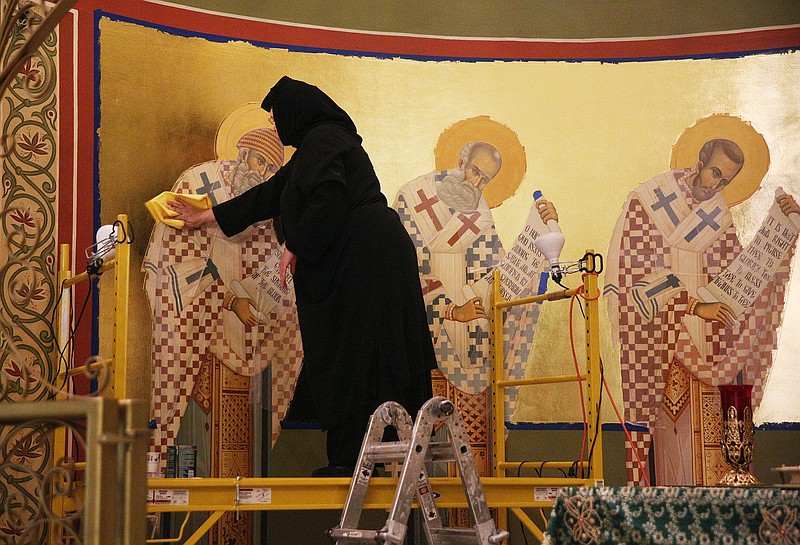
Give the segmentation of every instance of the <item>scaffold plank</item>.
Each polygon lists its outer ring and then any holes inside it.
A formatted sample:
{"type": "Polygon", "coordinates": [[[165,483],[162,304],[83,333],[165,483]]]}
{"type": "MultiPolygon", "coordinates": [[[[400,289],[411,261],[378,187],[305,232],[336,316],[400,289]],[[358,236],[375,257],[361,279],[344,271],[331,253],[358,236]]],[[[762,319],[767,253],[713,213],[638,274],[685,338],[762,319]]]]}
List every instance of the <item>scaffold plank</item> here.
{"type": "MultiPolygon", "coordinates": [[[[237,480],[232,478],[150,479],[148,485],[151,500],[148,506],[148,512],[298,510],[339,510],[343,508],[350,484],[350,478],[242,478],[238,480],[239,500],[237,505],[237,480]]],[[[481,479],[488,507],[550,507],[553,502],[549,498],[553,489],[569,486],[593,486],[594,480],[573,478],[503,477],[486,477],[481,479]]],[[[461,481],[456,477],[430,478],[438,508],[468,507],[461,481]]],[[[386,509],[392,506],[398,480],[391,477],[373,477],[364,504],[364,509],[386,509]]]]}

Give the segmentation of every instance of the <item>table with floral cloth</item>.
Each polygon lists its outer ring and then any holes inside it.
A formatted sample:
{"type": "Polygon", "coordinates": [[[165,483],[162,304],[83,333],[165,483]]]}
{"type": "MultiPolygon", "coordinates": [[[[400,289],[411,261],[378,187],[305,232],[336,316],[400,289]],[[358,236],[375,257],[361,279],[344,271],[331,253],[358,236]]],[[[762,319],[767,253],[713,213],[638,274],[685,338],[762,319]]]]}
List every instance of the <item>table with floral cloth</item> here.
{"type": "Polygon", "coordinates": [[[774,487],[572,487],[559,490],[552,510],[543,545],[577,544],[581,545],[632,544],[674,544],[678,545],[711,544],[747,545],[752,544],[783,545],[800,545],[800,490],[774,487]]]}

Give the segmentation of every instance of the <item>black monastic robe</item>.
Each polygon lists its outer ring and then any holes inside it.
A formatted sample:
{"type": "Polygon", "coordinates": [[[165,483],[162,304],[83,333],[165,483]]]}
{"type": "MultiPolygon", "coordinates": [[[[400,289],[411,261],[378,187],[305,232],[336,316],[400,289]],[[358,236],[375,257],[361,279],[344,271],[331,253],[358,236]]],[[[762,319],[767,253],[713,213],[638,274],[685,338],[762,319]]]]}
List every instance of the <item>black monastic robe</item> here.
{"type": "Polygon", "coordinates": [[[412,416],[432,396],[430,374],[436,363],[421,290],[415,247],[395,211],[389,207],[371,163],[351,120],[330,98],[315,87],[283,77],[266,98],[262,107],[273,112],[277,129],[283,144],[296,146],[296,154],[268,181],[212,209],[224,234],[232,236],[257,221],[281,216],[287,248],[297,256],[294,284],[305,357],[301,375],[310,388],[313,411],[325,430],[348,419],[370,413],[388,399],[402,404],[412,416]]]}

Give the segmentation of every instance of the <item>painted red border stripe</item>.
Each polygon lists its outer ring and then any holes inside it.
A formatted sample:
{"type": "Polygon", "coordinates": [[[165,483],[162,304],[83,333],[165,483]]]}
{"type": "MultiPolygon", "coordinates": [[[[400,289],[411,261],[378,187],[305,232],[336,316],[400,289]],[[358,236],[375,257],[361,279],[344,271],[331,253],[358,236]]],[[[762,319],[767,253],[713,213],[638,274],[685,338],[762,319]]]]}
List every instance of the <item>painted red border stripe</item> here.
{"type": "MultiPolygon", "coordinates": [[[[74,218],[73,213],[73,192],[74,160],[73,152],[75,140],[74,111],[74,94],[73,90],[74,80],[73,51],[74,35],[74,14],[69,12],[59,27],[59,38],[58,71],[59,83],[58,168],[59,175],[57,212],[58,245],[71,242],[74,218]]],[[[60,250],[56,249],[56,268],[60,250]]]]}
{"type": "Polygon", "coordinates": [[[362,32],[295,25],[243,18],[138,0],[82,0],[77,4],[80,9],[91,10],[98,9],[121,16],[137,19],[158,25],[175,26],[187,31],[235,37],[244,40],[273,43],[293,47],[310,47],[379,55],[393,55],[494,60],[515,59],[571,60],[592,59],[600,60],[700,56],[795,48],[800,47],[800,26],[792,26],[711,34],[616,40],[538,40],[483,38],[469,39],[362,32]]]}

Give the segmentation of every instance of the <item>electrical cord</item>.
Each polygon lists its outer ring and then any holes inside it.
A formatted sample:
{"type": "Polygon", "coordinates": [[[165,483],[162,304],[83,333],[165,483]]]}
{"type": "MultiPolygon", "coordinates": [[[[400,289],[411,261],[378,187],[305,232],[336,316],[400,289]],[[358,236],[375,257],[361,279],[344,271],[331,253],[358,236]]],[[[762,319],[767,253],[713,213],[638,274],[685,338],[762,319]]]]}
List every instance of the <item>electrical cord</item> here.
{"type": "MultiPolygon", "coordinates": [[[[67,363],[69,360],[64,357],[68,346],[74,356],[74,341],[77,330],[80,325],[89,301],[91,298],[93,291],[95,278],[94,280],[90,275],[87,293],[82,304],[80,311],[74,324],[71,328],[68,338],[64,346],[59,348],[59,358],[67,363]]],[[[65,373],[64,382],[59,387],[60,390],[66,386],[68,379],[65,373]]],[[[70,318],[71,323],[73,317],[71,313],[70,318]]],[[[70,310],[72,307],[70,304],[70,310]]]]}
{"type": "Polygon", "coordinates": [[[92,296],[94,289],[94,282],[90,277],[89,281],[87,293],[82,304],[80,311],[70,332],[69,337],[67,341],[67,345],[72,345],[78,328],[83,318],[88,303],[92,296]]]}
{"type": "Polygon", "coordinates": [[[89,276],[98,276],[102,274],[101,268],[107,255],[113,253],[117,245],[124,244],[131,244],[134,239],[133,226],[129,223],[128,228],[119,220],[115,220],[111,226],[111,232],[108,237],[100,240],[95,244],[85,250],[86,255],[89,260],[86,266],[86,271],[89,276]],[[120,240],[120,234],[123,236],[120,240]]]}
{"type": "MultiPolygon", "coordinates": [[[[569,327],[570,345],[577,378],[581,376],[575,348],[573,320],[574,309],[574,302],[578,300],[581,313],[585,319],[586,316],[578,296],[587,301],[595,300],[600,297],[600,293],[593,297],[588,297],[583,294],[584,290],[583,286],[580,286],[573,295],[570,300],[569,321],[569,327]]],[[[583,381],[579,378],[578,381],[583,422],[583,433],[580,457],[579,462],[580,476],[584,479],[584,456],[586,453],[586,446],[588,431],[588,422],[586,414],[585,400],[583,392],[583,381]]],[[[599,406],[596,415],[599,420],[599,406]]],[[[586,273],[584,273],[581,279],[585,279],[586,273]]],[[[596,442],[596,435],[594,439],[596,442]]]]}
{"type": "MultiPolygon", "coordinates": [[[[590,469],[593,462],[593,453],[597,440],[601,425],[601,411],[603,396],[601,388],[596,410],[595,432],[591,444],[588,457],[588,462],[590,469]]],[[[602,358],[600,358],[600,377],[601,385],[605,384],[604,375],[604,368],[602,364],[602,358]]]]}
{"type": "MultiPolygon", "coordinates": [[[[602,393],[599,397],[596,408],[596,412],[595,435],[592,440],[592,444],[587,462],[591,468],[594,445],[597,439],[597,435],[600,429],[600,412],[602,401],[602,393]]],[[[599,290],[596,296],[590,298],[585,296],[583,286],[581,286],[577,293],[581,298],[587,301],[598,300],[601,294],[599,290]]],[[[585,321],[587,319],[581,302],[578,298],[579,309],[585,321]]],[[[602,385],[603,379],[603,375],[602,364],[601,367],[601,375],[600,379],[602,385]]],[[[586,430],[587,422],[584,420],[585,434],[586,434],[588,430],[586,430]]],[[[581,474],[583,478],[584,469],[581,465],[581,474]]],[[[584,273],[581,278],[585,280],[586,273],[584,273]]]]}
{"type": "Polygon", "coordinates": [[[117,218],[112,225],[119,228],[121,230],[124,237],[123,241],[117,243],[122,243],[131,244],[134,240],[134,231],[133,226],[129,221],[127,227],[117,218]],[[127,233],[130,231],[130,234],[127,233]]]}
{"type": "MultiPolygon", "coordinates": [[[[568,478],[573,478],[577,477],[578,473],[579,460],[578,462],[576,459],[570,467],[568,472],[565,476],[568,478]]],[[[562,473],[564,473],[563,469],[562,468],[562,473]]]]}
{"type": "MultiPolygon", "coordinates": [[[[627,426],[622,417],[610,392],[607,382],[604,378],[604,365],[600,357],[601,383],[623,428],[624,433],[633,453],[641,472],[643,479],[648,487],[651,485],[643,464],[638,454],[638,450],[635,446],[627,426]]],[[[570,339],[573,358],[577,374],[580,374],[576,357],[573,330],[573,303],[579,294],[582,299],[589,301],[597,299],[601,296],[599,292],[595,297],[591,298],[586,297],[583,293],[582,285],[571,298],[569,327],[570,329],[570,339]]],[[[580,464],[581,478],[584,474],[583,469],[583,459],[587,430],[587,420],[586,420],[582,381],[579,380],[580,389],[581,403],[583,414],[584,433],[581,453],[580,464]]],[[[602,393],[597,405],[597,422],[595,434],[590,451],[589,456],[590,464],[592,458],[594,445],[599,431],[600,411],[602,400],[602,393]]],[[[579,307],[585,319],[585,317],[582,306],[579,300],[579,307]]]]}
{"type": "MultiPolygon", "coordinates": [[[[103,260],[100,256],[99,258],[91,258],[86,267],[86,271],[88,278],[88,289],[76,321],[70,331],[70,334],[64,346],[59,348],[59,362],[64,362],[67,366],[69,360],[64,356],[68,346],[72,351],[72,359],[74,359],[74,341],[77,330],[81,322],[88,303],[92,296],[96,282],[102,274],[100,270],[103,264],[103,260]]],[[[131,244],[134,240],[134,232],[132,224],[128,222],[127,226],[117,218],[112,224],[115,233],[120,233],[122,238],[118,235],[115,236],[114,245],[123,244],[131,244]]],[[[63,283],[60,288],[58,297],[52,311],[49,329],[55,339],[55,331],[52,324],[55,320],[55,316],[64,290],[63,283]]],[[[65,388],[68,378],[65,376],[63,383],[59,385],[59,389],[65,388]]],[[[73,320],[72,305],[70,305],[70,324],[73,320]]],[[[89,376],[93,376],[92,372],[88,372],[89,376]]],[[[72,291],[69,292],[71,297],[72,291]]]]}
{"type": "MultiPolygon", "coordinates": [[[[594,449],[600,429],[600,423],[602,399],[602,388],[596,408],[596,412],[595,431],[591,443],[587,460],[588,467],[591,468],[593,461],[593,453],[594,449]]],[[[581,300],[577,299],[578,303],[578,307],[584,320],[586,320],[586,315],[581,300]]],[[[601,374],[600,379],[602,384],[604,379],[603,374],[603,369],[601,364],[601,374]]],[[[581,477],[584,478],[584,469],[581,465],[581,477]]],[[[581,292],[581,297],[588,300],[582,293],[583,291],[581,286],[580,294],[581,292]]]]}
{"type": "MultiPolygon", "coordinates": [[[[64,290],[62,282],[59,286],[57,297],[53,305],[49,321],[46,325],[49,333],[54,343],[58,346],[58,339],[54,325],[56,318],[56,314],[58,310],[60,302],[62,298],[64,290]]],[[[59,356],[58,361],[58,367],[60,369],[62,362],[66,368],[68,361],[64,356],[66,347],[58,347],[58,351],[59,356]]],[[[54,385],[60,390],[62,389],[63,385],[54,385]]]]}
{"type": "Polygon", "coordinates": [[[573,295],[570,300],[569,319],[569,328],[570,346],[576,373],[581,405],[583,425],[583,434],[579,461],[580,475],[583,479],[583,462],[585,453],[588,427],[587,420],[584,394],[583,389],[582,379],[580,379],[580,371],[576,354],[573,330],[573,313],[574,303],[577,297],[582,291],[582,286],[573,295]]]}
{"type": "Polygon", "coordinates": [[[603,384],[610,401],[617,417],[622,426],[624,432],[629,445],[639,467],[641,474],[646,486],[650,487],[651,485],[643,464],[638,454],[638,450],[635,445],[625,422],[619,411],[606,382],[603,383],[603,384]]]}
{"type": "Polygon", "coordinates": [[[528,545],[528,540],[527,533],[523,524],[521,520],[519,519],[518,519],[521,531],[524,541],[525,545],[528,545]]]}
{"type": "MultiPolygon", "coordinates": [[[[528,542],[526,530],[521,519],[517,518],[520,528],[522,534],[526,545],[528,544],[528,542]]],[[[517,468],[517,472],[516,476],[519,477],[521,476],[521,472],[525,463],[528,462],[523,460],[519,462],[519,464],[517,468]]],[[[539,477],[541,477],[541,473],[539,472],[539,477]]]]}

